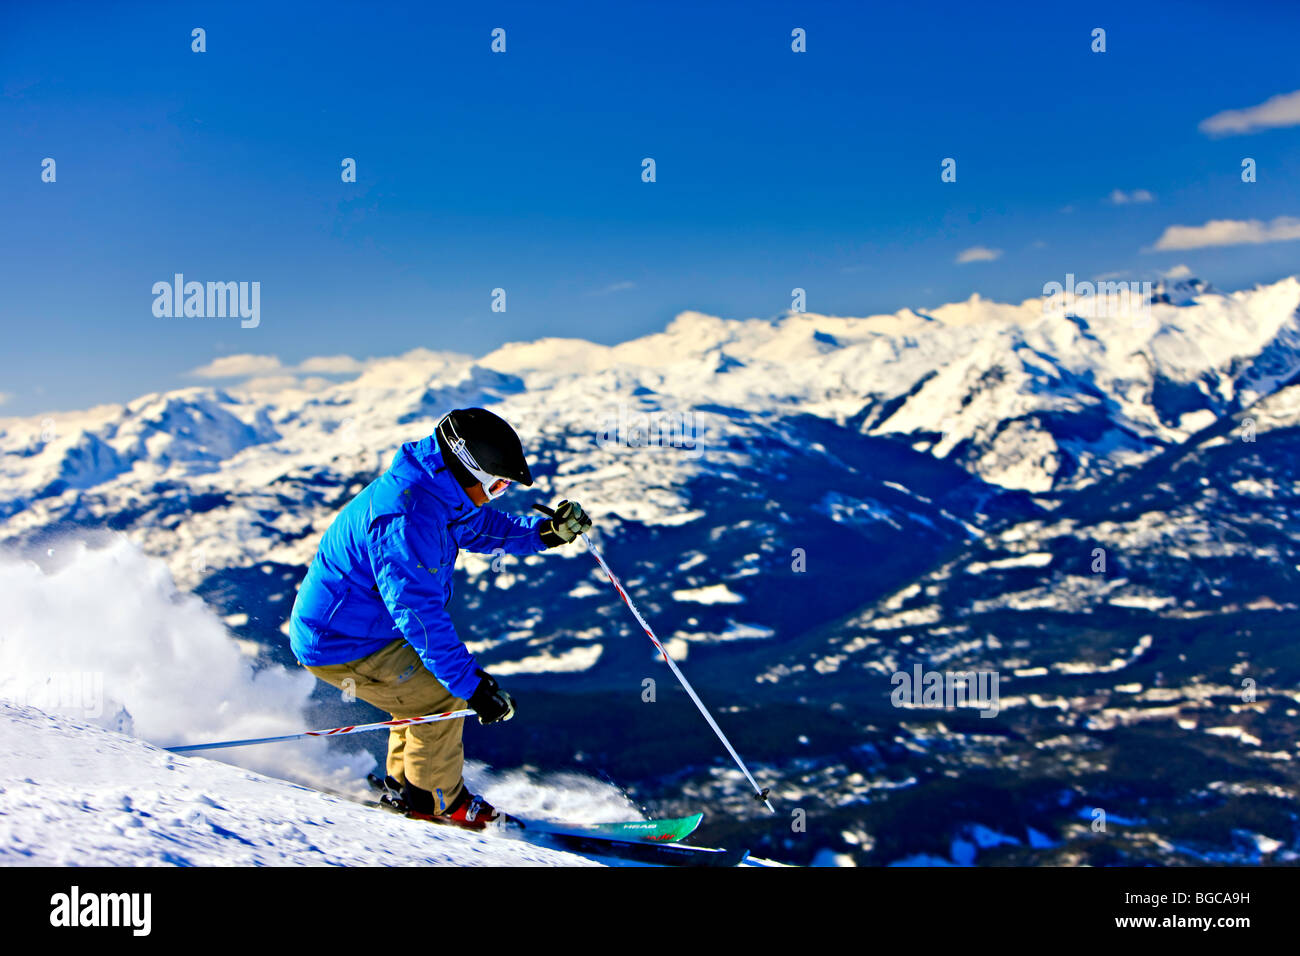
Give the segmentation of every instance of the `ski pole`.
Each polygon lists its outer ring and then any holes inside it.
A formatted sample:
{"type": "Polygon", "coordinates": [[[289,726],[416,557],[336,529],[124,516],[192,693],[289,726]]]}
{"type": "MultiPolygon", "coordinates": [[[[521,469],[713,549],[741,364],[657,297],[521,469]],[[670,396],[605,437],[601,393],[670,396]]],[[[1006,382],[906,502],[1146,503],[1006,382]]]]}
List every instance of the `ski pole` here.
{"type": "MultiPolygon", "coordinates": [[[[620,581],[610,568],[585,531],[582,536],[592,554],[647,635],[731,756],[755,790],[754,798],[758,802],[765,804],[768,810],[776,813],[768,797],[771,788],[761,788],[743,761],[677,665],[673,660],[628,595],[620,581]]],[[[534,509],[551,517],[555,517],[555,511],[544,505],[535,502],[534,509]]]]}
{"type": "Polygon", "coordinates": [[[306,737],[329,736],[339,736],[381,729],[411,726],[472,716],[475,712],[470,708],[455,711],[412,718],[390,720],[361,725],[346,726],[320,730],[313,730],[279,736],[189,745],[165,748],[168,752],[179,753],[278,742],[306,737]]]}

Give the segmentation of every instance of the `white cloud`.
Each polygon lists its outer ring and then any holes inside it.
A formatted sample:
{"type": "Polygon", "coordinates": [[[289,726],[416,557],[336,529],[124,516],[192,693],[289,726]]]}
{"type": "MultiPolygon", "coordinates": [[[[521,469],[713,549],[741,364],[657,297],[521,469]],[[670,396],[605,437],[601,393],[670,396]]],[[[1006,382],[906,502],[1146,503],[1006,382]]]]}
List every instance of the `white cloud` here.
{"type": "Polygon", "coordinates": [[[282,366],[278,358],[273,356],[244,353],[220,357],[205,365],[192,370],[189,374],[196,377],[207,378],[242,378],[281,370],[282,366]]]}
{"type": "Polygon", "coordinates": [[[292,376],[313,375],[358,375],[371,365],[371,360],[361,361],[347,355],[321,356],[307,358],[297,366],[283,365],[276,356],[249,354],[237,354],[221,357],[189,372],[190,376],[213,379],[248,379],[256,377],[265,377],[268,383],[278,384],[282,381],[292,381],[292,376]]]}
{"type": "Polygon", "coordinates": [[[0,392],[0,405],[7,403],[12,397],[12,395],[8,393],[0,392]]]}
{"type": "Polygon", "coordinates": [[[336,382],[317,376],[299,377],[291,374],[281,375],[256,376],[232,386],[232,390],[265,395],[292,390],[312,393],[321,391],[336,384],[336,382]]]}
{"type": "Polygon", "coordinates": [[[1107,199],[1112,203],[1118,205],[1132,203],[1145,203],[1154,201],[1154,195],[1149,191],[1145,189],[1138,189],[1126,194],[1123,190],[1114,189],[1107,199]]]}
{"type": "Polygon", "coordinates": [[[1213,137],[1256,132],[1266,129],[1300,125],[1300,90],[1289,93],[1276,95],[1261,104],[1241,109],[1223,111],[1203,120],[1199,125],[1200,131],[1213,137]]]}
{"type": "Polygon", "coordinates": [[[298,371],[305,373],[330,374],[351,374],[363,372],[367,364],[346,355],[312,357],[305,360],[298,366],[298,371]]]}
{"type": "Polygon", "coordinates": [[[962,251],[955,259],[956,264],[964,264],[974,262],[993,261],[1001,257],[1002,250],[976,246],[962,251]]]}
{"type": "Polygon", "coordinates": [[[299,379],[292,375],[286,374],[284,375],[265,375],[253,376],[238,384],[237,388],[242,391],[262,393],[272,393],[298,387],[299,379]]]}
{"type": "Polygon", "coordinates": [[[1185,264],[1178,264],[1161,274],[1167,279],[1178,279],[1190,277],[1194,274],[1191,269],[1185,264]]]}
{"type": "Polygon", "coordinates": [[[1167,227],[1152,249],[1146,251],[1183,250],[1210,247],[1268,243],[1300,239],[1300,219],[1292,217],[1278,217],[1269,222],[1257,220],[1212,220],[1200,226],[1187,226],[1177,225],[1167,227]]]}

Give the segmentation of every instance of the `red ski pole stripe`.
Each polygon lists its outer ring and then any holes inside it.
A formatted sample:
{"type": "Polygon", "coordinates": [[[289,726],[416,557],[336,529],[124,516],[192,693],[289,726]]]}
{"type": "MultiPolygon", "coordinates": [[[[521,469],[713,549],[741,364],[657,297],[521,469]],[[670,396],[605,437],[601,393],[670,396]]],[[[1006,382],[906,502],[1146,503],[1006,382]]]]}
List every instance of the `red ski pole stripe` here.
{"type": "Polygon", "coordinates": [[[605,569],[607,576],[624,602],[634,613],[643,627],[643,631],[658,649],[665,661],[669,661],[666,650],[648,626],[640,620],[640,617],[626,592],[608,567],[601,560],[601,566],[605,569]]]}
{"type": "Polygon", "coordinates": [[[393,719],[362,725],[353,725],[327,729],[306,731],[280,736],[189,745],[167,748],[169,752],[177,753],[278,742],[307,737],[335,736],[403,726],[409,726],[453,719],[460,719],[475,714],[472,708],[413,718],[393,719]]]}

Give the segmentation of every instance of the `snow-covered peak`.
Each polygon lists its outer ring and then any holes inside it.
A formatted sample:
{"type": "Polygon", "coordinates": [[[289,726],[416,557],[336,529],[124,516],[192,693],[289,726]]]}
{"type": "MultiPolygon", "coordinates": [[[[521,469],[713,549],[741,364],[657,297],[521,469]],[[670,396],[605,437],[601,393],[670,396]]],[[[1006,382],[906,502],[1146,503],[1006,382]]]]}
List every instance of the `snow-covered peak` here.
{"type": "Polygon", "coordinates": [[[1199,296],[1219,293],[1210,283],[1192,276],[1168,277],[1157,281],[1153,287],[1151,299],[1152,303],[1162,303],[1177,306],[1189,306],[1194,304],[1199,296]]]}
{"type": "Polygon", "coordinates": [[[927,314],[943,325],[951,327],[961,327],[991,325],[1031,325],[1041,320],[1045,312],[1043,300],[1039,298],[1028,299],[1017,305],[984,299],[977,293],[973,293],[966,301],[942,305],[932,310],[927,314]]]}
{"type": "Polygon", "coordinates": [[[507,343],[480,359],[478,365],[508,373],[546,372],[555,375],[589,373],[611,365],[613,349],[583,339],[548,337],[529,342],[507,343]]]}
{"type": "Polygon", "coordinates": [[[372,390],[386,392],[421,388],[432,380],[439,380],[461,374],[465,368],[473,362],[473,357],[465,354],[447,351],[434,351],[418,348],[395,357],[372,360],[358,379],[349,384],[352,390],[363,392],[372,390]]]}

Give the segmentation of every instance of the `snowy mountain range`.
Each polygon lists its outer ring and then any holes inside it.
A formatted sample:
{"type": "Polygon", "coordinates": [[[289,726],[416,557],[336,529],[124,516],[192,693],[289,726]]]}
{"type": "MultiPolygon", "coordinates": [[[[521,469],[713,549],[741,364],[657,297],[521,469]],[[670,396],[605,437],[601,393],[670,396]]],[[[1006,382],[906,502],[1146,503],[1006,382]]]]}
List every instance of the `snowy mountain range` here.
{"type": "MultiPolygon", "coordinates": [[[[538,483],[501,503],[521,512],[534,500],[579,499],[594,516],[607,557],[782,806],[808,809],[809,839],[764,820],[590,559],[579,548],[525,559],[463,555],[453,616],[471,648],[535,716],[512,735],[470,732],[467,747],[495,766],[604,774],[646,807],[733,809],[708,837],[743,835],[764,854],[803,863],[825,852],[862,862],[1242,861],[1299,852],[1295,739],[1300,663],[1289,639],[1300,560],[1294,509],[1300,487],[1300,278],[1226,294],[1196,280],[1158,286],[1139,319],[1055,312],[1040,298],[1013,305],[981,300],[860,318],[799,314],[739,321],[685,311],[662,332],[612,346],[556,338],[506,345],[483,357],[422,350],[369,362],[349,381],[294,376],[172,391],[83,412],[0,420],[0,539],[20,608],[0,645],[0,695],[73,665],[106,671],[107,714],[159,744],[230,729],[254,679],[276,684],[290,721],[359,722],[369,708],[337,701],[295,673],[282,628],[317,541],[338,509],[451,406],[489,405],[520,431],[538,483]],[[146,698],[187,694],[186,645],[172,606],[195,594],[221,618],[204,640],[231,646],[251,677],[224,677],[201,722],[146,698]],[[913,666],[996,670],[1004,683],[996,718],[892,707],[890,676],[913,666]],[[166,641],[165,680],[146,681],[84,633],[102,626],[92,602],[60,610],[73,656],[41,651],[43,611],[78,589],[101,595],[119,643],[146,656],[166,641]],[[1100,842],[1087,820],[1107,800],[1119,834],[1100,842]],[[1176,781],[1144,782],[1149,753],[1165,753],[1176,781]],[[1192,812],[1223,817],[1207,834],[1186,828],[1192,812]],[[644,677],[659,680],[658,703],[641,700],[644,677]]],[[[358,770],[356,745],[345,743],[331,781],[358,770]]],[[[305,781],[325,772],[306,759],[276,772],[305,781]]],[[[228,735],[278,725],[269,708],[228,735]]]]}

